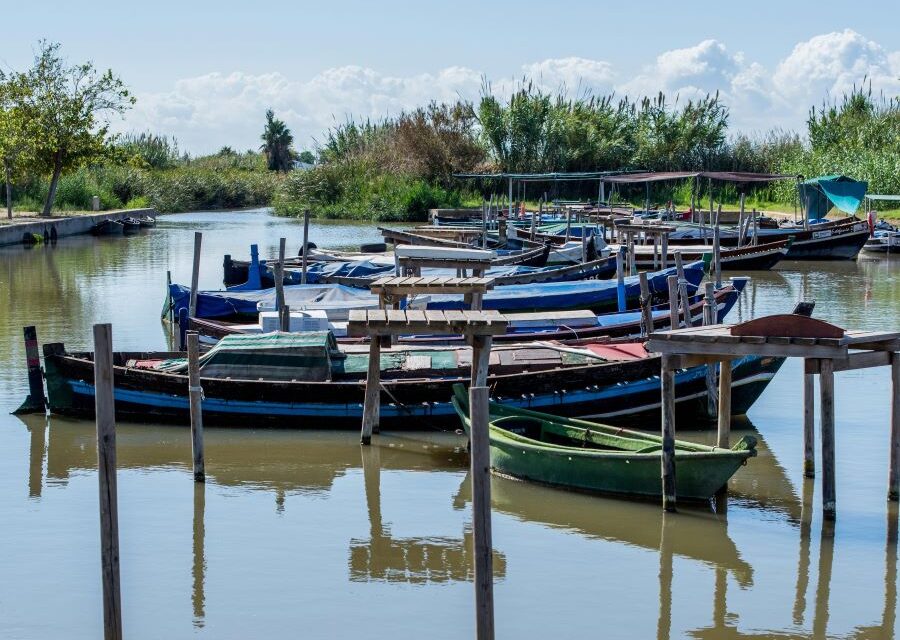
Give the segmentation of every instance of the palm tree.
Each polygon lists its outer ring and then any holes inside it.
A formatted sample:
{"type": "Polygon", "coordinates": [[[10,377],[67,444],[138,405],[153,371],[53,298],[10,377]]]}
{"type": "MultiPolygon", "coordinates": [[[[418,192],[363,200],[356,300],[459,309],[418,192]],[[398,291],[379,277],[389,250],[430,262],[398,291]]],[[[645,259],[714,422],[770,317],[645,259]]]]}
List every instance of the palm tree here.
{"type": "Polygon", "coordinates": [[[276,171],[289,171],[292,167],[295,154],[291,147],[293,140],[293,136],[283,121],[275,118],[273,110],[269,109],[266,113],[266,124],[261,139],[263,143],[259,149],[266,155],[268,169],[276,171]]]}

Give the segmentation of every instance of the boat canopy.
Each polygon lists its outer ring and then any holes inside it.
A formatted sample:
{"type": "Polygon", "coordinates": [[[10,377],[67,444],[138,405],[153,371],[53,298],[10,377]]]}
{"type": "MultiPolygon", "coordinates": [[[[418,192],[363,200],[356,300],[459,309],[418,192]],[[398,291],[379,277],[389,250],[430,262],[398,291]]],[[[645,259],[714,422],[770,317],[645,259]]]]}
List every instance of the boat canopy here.
{"type": "Polygon", "coordinates": [[[867,181],[858,181],[843,175],[826,175],[804,181],[799,185],[801,201],[805,204],[807,211],[807,217],[811,220],[824,218],[832,206],[851,215],[856,212],[866,195],[867,181]]]}
{"type": "Polygon", "coordinates": [[[705,171],[701,172],[691,171],[671,171],[669,172],[654,172],[632,173],[617,175],[613,175],[603,178],[604,182],[620,184],[632,184],[693,178],[706,178],[719,181],[741,183],[766,183],[779,180],[796,179],[796,175],[740,172],[705,171]]]}
{"type": "Polygon", "coordinates": [[[877,201],[900,201],[900,195],[869,194],[866,194],[865,198],[870,200],[877,201]]]}

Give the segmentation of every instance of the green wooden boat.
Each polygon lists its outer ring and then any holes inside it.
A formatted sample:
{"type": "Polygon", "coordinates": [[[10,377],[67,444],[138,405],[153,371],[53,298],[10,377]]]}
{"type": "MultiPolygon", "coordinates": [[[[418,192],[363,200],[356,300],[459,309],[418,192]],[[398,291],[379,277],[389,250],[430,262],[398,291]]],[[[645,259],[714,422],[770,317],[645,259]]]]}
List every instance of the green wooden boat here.
{"type": "MultiPolygon", "coordinates": [[[[661,436],[575,419],[558,417],[490,402],[490,453],[492,469],[499,474],[574,490],[652,498],[661,496],[661,436]]],[[[714,495],[749,458],[756,455],[756,438],[744,435],[730,450],[678,440],[675,441],[676,491],[679,499],[705,500],[714,495]]],[[[462,385],[455,385],[453,403],[467,433],[470,429],[468,390],[462,385]]]]}

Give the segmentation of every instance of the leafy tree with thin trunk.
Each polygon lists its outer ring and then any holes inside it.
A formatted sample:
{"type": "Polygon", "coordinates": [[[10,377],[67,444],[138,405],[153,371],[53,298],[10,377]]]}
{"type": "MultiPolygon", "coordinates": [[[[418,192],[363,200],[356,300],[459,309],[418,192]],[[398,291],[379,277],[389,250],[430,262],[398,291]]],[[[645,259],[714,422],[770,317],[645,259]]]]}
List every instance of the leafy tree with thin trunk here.
{"type": "Polygon", "coordinates": [[[261,139],[263,143],[259,149],[266,155],[268,170],[287,172],[292,168],[296,153],[292,150],[293,136],[284,121],[275,118],[274,111],[270,109],[266,111],[266,123],[261,139]]]}
{"type": "Polygon", "coordinates": [[[15,179],[22,178],[33,161],[30,144],[33,134],[33,128],[30,121],[24,114],[21,106],[27,87],[14,79],[0,77],[0,161],[2,165],[5,184],[5,193],[7,217],[11,219],[13,214],[12,201],[12,185],[15,179]]]}
{"type": "Polygon", "coordinates": [[[42,215],[50,215],[62,171],[87,165],[104,157],[112,140],[109,134],[109,118],[114,115],[121,115],[136,102],[121,79],[110,70],[99,72],[91,62],[70,66],[60,53],[60,44],[42,41],[32,67],[27,72],[14,74],[14,79],[28,88],[21,103],[24,115],[29,119],[35,129],[35,137],[32,143],[37,166],[51,175],[50,184],[42,215]]]}

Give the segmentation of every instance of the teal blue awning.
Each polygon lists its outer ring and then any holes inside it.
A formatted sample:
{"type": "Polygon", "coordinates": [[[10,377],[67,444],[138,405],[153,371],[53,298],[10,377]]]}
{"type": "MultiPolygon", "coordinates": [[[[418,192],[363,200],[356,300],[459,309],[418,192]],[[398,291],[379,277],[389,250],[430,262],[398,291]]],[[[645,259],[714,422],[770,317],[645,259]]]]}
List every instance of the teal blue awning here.
{"type": "Polygon", "coordinates": [[[852,215],[858,210],[865,197],[868,183],[864,181],[858,181],[843,175],[828,175],[806,180],[800,184],[800,193],[803,204],[806,206],[808,219],[824,218],[828,211],[833,207],[852,215]]]}

